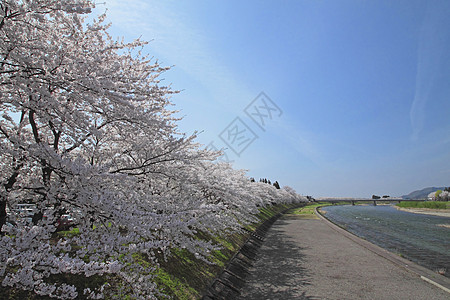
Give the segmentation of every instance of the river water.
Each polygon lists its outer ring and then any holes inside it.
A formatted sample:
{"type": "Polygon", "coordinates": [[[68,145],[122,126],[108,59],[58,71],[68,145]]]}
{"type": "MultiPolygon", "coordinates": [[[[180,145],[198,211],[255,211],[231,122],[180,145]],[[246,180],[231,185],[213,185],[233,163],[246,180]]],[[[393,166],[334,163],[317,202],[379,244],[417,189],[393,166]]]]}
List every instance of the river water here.
{"type": "Polygon", "coordinates": [[[428,215],[411,213],[398,210],[394,206],[384,205],[373,206],[369,205],[340,205],[323,207],[321,211],[325,211],[325,215],[328,219],[349,231],[381,247],[398,254],[425,267],[442,274],[444,271],[446,277],[450,277],[450,228],[444,226],[450,226],[450,218],[428,215]]]}

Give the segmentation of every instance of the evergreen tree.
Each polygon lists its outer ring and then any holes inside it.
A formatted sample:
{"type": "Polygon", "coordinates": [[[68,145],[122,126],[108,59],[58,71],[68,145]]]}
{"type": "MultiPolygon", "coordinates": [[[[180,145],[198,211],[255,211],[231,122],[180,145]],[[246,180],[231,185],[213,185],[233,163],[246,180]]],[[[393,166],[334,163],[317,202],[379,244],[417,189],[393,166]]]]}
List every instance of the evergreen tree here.
{"type": "Polygon", "coordinates": [[[280,189],[280,187],[278,181],[275,181],[273,184],[273,185],[276,189],[280,189]]]}

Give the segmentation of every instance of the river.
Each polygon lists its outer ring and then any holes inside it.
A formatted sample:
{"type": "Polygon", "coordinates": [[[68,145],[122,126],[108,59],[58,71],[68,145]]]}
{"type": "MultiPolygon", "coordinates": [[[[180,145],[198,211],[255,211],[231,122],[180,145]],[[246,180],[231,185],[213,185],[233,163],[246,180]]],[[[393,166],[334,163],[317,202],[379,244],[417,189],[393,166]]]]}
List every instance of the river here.
{"type": "Polygon", "coordinates": [[[366,205],[339,205],[323,207],[322,209],[328,219],[349,231],[379,246],[404,257],[418,264],[440,273],[450,278],[450,218],[437,216],[418,214],[398,210],[394,207],[389,205],[380,205],[376,206],[366,205]]]}

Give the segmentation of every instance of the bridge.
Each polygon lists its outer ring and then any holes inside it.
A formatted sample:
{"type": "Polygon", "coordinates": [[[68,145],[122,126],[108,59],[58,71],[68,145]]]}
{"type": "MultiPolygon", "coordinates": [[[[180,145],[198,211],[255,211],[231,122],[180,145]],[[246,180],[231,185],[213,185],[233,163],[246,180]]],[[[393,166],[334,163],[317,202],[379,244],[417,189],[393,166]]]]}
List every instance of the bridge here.
{"type": "Polygon", "coordinates": [[[354,205],[358,202],[364,202],[373,203],[374,206],[376,206],[378,201],[379,202],[397,202],[399,203],[403,201],[425,201],[422,199],[407,199],[392,197],[381,198],[381,197],[376,199],[370,198],[362,198],[340,197],[323,197],[315,199],[316,198],[310,197],[308,199],[313,202],[325,202],[334,204],[346,202],[351,202],[352,205],[354,205]]]}

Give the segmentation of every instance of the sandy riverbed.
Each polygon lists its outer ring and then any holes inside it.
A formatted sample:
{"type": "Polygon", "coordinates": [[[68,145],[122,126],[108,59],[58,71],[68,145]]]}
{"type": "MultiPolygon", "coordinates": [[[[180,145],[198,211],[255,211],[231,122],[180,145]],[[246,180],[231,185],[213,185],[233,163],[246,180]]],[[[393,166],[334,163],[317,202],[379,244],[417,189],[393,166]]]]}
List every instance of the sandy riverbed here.
{"type": "Polygon", "coordinates": [[[444,217],[449,217],[450,219],[450,210],[445,210],[421,208],[402,208],[395,206],[393,207],[398,208],[396,209],[400,210],[413,213],[423,214],[432,215],[444,217]]]}

